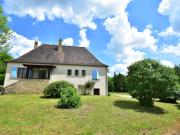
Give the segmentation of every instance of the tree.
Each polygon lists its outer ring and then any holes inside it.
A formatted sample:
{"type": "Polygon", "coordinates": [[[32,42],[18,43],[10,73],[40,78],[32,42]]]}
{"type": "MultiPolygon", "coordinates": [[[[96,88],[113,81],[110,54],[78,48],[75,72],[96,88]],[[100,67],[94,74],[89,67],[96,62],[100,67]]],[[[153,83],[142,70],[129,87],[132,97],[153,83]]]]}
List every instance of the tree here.
{"type": "Polygon", "coordinates": [[[11,58],[13,57],[8,54],[8,49],[9,51],[10,47],[8,43],[9,38],[10,40],[11,33],[9,28],[7,24],[7,17],[3,15],[3,11],[1,7],[0,8],[0,84],[1,86],[4,82],[4,80],[6,69],[6,61],[13,59],[11,58]]]}
{"type": "Polygon", "coordinates": [[[12,56],[10,55],[6,52],[0,52],[0,85],[3,85],[6,71],[6,63],[7,61],[12,59],[12,56]]]}
{"type": "Polygon", "coordinates": [[[7,41],[9,40],[11,36],[11,32],[8,26],[7,21],[7,17],[3,15],[3,11],[0,5],[0,52],[7,52],[10,48],[10,47],[7,41]]]}
{"type": "Polygon", "coordinates": [[[171,94],[175,92],[177,89],[176,90],[176,85],[177,77],[173,69],[165,66],[161,65],[158,61],[149,59],[146,59],[136,62],[128,67],[128,74],[127,79],[128,87],[128,91],[132,97],[138,99],[141,105],[148,106],[153,106],[154,100],[154,99],[159,98],[161,99],[162,98],[166,99],[169,95],[171,92],[171,94]]]}
{"type": "Polygon", "coordinates": [[[114,84],[113,77],[108,77],[108,90],[109,92],[113,92],[114,90],[114,84]]]}
{"type": "Polygon", "coordinates": [[[125,92],[127,90],[126,85],[126,77],[122,74],[120,73],[116,75],[116,73],[114,73],[114,77],[113,81],[114,85],[114,91],[119,92],[125,92]]]}
{"type": "Polygon", "coordinates": [[[180,82],[180,63],[179,65],[175,65],[174,69],[175,69],[176,74],[179,78],[179,84],[180,82]]]}

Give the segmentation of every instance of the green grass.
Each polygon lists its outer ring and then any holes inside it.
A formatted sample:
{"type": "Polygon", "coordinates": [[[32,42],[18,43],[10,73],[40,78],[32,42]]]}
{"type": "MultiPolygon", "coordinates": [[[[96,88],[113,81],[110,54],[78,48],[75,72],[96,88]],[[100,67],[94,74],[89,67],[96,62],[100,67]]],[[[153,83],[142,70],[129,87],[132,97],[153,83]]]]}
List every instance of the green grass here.
{"type": "Polygon", "coordinates": [[[35,134],[48,135],[64,135],[78,134],[89,135],[94,134],[107,135],[111,134],[114,135],[118,134],[127,135],[158,135],[166,131],[169,126],[174,123],[177,118],[180,118],[180,105],[174,104],[168,104],[157,102],[155,103],[155,107],[151,109],[139,106],[138,101],[128,98],[113,95],[109,97],[97,96],[82,96],[82,106],[78,109],[57,109],[55,106],[58,100],[56,99],[50,99],[40,98],[41,95],[6,95],[0,96],[0,134],[5,135],[25,135],[29,134],[31,135],[35,134]]]}

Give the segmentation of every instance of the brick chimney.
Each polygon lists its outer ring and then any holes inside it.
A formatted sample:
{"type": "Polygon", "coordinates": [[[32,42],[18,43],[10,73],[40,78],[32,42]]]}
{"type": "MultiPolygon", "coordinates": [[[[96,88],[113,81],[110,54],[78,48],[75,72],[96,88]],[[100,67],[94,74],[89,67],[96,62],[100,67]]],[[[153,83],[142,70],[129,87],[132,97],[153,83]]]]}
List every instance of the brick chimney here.
{"type": "Polygon", "coordinates": [[[58,52],[62,53],[63,49],[62,51],[62,40],[63,39],[59,38],[58,43],[58,52]]]}
{"type": "Polygon", "coordinates": [[[34,45],[34,49],[38,47],[38,41],[35,40],[34,45]]]}

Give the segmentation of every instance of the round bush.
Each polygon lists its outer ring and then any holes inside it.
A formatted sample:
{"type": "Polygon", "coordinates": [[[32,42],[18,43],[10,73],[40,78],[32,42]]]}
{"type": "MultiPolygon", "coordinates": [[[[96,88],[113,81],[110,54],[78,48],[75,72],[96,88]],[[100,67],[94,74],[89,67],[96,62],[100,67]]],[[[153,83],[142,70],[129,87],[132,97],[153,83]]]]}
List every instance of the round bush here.
{"type": "Polygon", "coordinates": [[[62,92],[64,88],[70,87],[74,87],[74,85],[66,81],[55,81],[57,82],[53,82],[46,87],[43,92],[45,97],[57,98],[61,97],[61,92],[62,92]]]}
{"type": "Polygon", "coordinates": [[[57,107],[60,108],[66,108],[64,109],[71,108],[76,108],[80,106],[81,105],[81,101],[80,97],[77,92],[76,88],[72,87],[66,87],[68,88],[64,88],[61,94],[61,98],[59,99],[57,107]]]}
{"type": "Polygon", "coordinates": [[[159,63],[158,61],[149,59],[145,59],[134,63],[128,67],[128,71],[127,80],[128,91],[132,97],[138,99],[141,105],[148,106],[153,106],[154,100],[155,99],[159,98],[160,99],[166,99],[170,97],[170,95],[172,100],[175,96],[176,87],[177,77],[177,76],[174,71],[174,69],[167,67],[159,63]]]}

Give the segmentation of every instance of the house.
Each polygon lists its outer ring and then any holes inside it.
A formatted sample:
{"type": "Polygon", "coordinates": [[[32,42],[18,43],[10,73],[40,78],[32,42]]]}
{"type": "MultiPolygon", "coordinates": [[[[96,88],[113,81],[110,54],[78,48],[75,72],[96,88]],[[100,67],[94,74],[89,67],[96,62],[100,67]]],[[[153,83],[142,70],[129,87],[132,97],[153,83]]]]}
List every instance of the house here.
{"type": "Polygon", "coordinates": [[[87,49],[83,47],[69,46],[62,46],[62,40],[59,40],[58,45],[51,45],[45,44],[38,46],[38,42],[36,40],[34,44],[34,49],[27,53],[13,60],[7,62],[7,66],[4,85],[5,91],[11,93],[41,93],[46,86],[50,83],[54,81],[63,80],[67,81],[73,84],[78,88],[79,85],[91,80],[95,82],[94,88],[92,90],[92,94],[99,95],[108,95],[107,70],[108,66],[102,63],[93,56],[87,49]]]}

